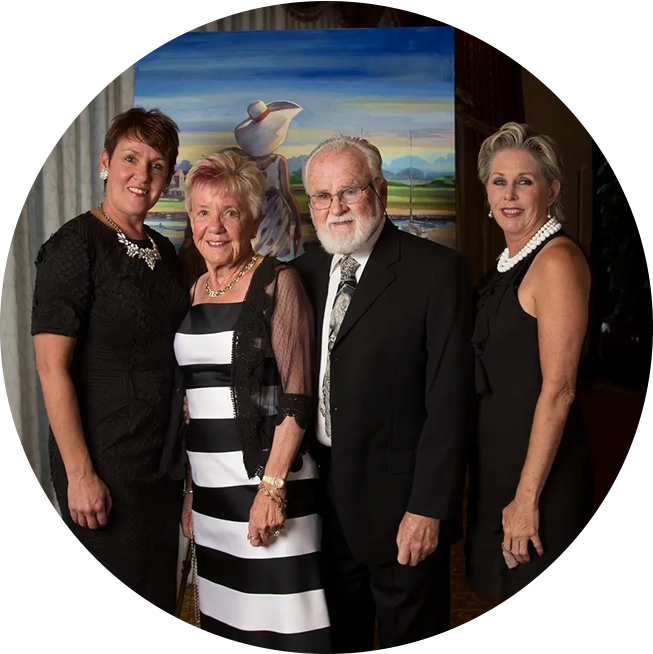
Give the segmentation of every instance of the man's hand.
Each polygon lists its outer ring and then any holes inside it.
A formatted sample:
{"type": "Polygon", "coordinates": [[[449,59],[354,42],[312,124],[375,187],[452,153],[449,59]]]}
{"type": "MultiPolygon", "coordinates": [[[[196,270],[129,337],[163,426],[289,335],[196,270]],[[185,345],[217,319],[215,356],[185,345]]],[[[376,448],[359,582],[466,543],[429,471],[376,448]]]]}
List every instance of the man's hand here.
{"type": "Polygon", "coordinates": [[[400,524],[396,540],[398,548],[398,562],[403,565],[415,566],[429,555],[434,552],[438,544],[440,524],[440,520],[406,512],[400,524]]]}

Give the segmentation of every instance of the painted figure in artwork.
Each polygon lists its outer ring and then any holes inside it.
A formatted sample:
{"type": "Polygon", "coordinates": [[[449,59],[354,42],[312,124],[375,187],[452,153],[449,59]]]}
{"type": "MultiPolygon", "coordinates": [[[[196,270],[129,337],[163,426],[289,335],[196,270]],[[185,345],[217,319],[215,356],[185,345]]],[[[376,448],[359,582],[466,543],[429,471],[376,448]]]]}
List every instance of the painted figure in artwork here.
{"type": "Polygon", "coordinates": [[[286,157],[275,152],[286,139],[292,118],[303,110],[298,104],[288,101],[277,101],[267,104],[259,99],[249,104],[247,110],[248,118],[237,125],[234,134],[239,147],[231,149],[255,162],[265,178],[265,195],[263,201],[263,219],[253,243],[254,250],[260,254],[280,258],[293,257],[297,255],[301,238],[301,219],[299,207],[291,192],[289,171],[286,157]]]}

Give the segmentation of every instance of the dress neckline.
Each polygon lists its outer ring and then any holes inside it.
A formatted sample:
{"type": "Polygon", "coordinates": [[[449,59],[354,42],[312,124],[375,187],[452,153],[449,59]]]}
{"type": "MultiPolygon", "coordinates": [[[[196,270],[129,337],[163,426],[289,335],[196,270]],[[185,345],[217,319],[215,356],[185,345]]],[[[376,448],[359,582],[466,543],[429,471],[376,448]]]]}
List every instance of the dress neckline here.
{"type": "Polygon", "coordinates": [[[223,302],[219,303],[207,302],[201,302],[191,305],[191,309],[196,307],[205,306],[223,306],[223,307],[239,305],[243,304],[244,301],[237,302],[223,302]]]}
{"type": "MultiPolygon", "coordinates": [[[[147,227],[144,223],[143,227],[146,235],[144,239],[134,239],[129,237],[125,235],[125,238],[129,241],[140,247],[150,247],[151,243],[150,242],[149,235],[147,231],[147,227]]],[[[90,219],[94,221],[105,229],[102,231],[106,231],[110,234],[117,236],[117,232],[109,225],[105,221],[101,220],[94,215],[91,210],[87,212],[90,219]]]]}

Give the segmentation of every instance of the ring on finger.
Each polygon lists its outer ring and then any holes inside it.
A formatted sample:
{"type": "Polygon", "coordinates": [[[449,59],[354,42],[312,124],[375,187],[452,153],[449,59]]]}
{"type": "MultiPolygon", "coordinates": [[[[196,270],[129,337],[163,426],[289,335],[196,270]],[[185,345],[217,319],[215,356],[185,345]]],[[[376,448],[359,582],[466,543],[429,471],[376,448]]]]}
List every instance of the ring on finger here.
{"type": "Polygon", "coordinates": [[[281,530],[277,529],[273,532],[273,536],[278,537],[280,535],[280,531],[281,530]]]}

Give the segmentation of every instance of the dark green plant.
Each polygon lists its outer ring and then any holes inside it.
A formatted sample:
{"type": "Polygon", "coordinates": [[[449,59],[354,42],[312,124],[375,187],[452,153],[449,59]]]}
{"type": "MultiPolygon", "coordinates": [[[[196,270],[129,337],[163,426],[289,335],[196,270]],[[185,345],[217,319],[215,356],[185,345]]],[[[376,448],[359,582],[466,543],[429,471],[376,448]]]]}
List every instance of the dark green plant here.
{"type": "Polygon", "coordinates": [[[651,324],[651,289],[644,251],[635,220],[622,188],[608,162],[604,161],[597,170],[599,185],[597,192],[597,198],[602,228],[602,251],[604,270],[607,286],[602,318],[603,322],[636,323],[651,324]]]}

